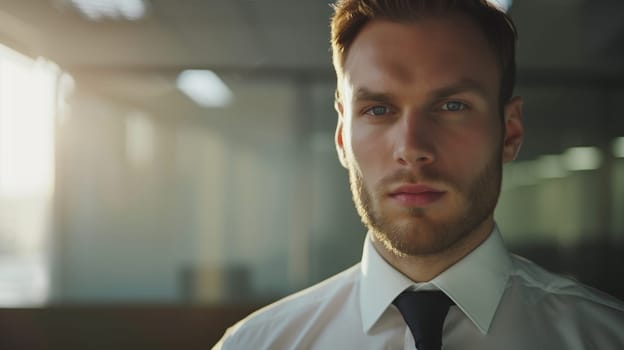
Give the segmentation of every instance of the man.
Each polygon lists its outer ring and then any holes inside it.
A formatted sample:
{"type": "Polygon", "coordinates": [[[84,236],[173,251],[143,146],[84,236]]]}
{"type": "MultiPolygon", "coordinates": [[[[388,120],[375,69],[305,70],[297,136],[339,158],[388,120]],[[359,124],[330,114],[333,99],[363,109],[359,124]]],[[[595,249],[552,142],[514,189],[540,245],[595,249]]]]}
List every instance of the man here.
{"type": "Polygon", "coordinates": [[[502,164],[515,158],[523,137],[522,100],[512,96],[515,71],[515,28],[510,18],[483,0],[342,0],[337,2],[332,23],[333,61],[338,81],[335,106],[339,116],[335,140],[341,164],[348,169],[354,202],[368,230],[361,263],[317,285],[260,310],[228,330],[215,349],[415,349],[443,349],[624,349],[624,305],[620,302],[566,278],[556,276],[523,259],[507,253],[492,216],[500,191],[502,164]]]}

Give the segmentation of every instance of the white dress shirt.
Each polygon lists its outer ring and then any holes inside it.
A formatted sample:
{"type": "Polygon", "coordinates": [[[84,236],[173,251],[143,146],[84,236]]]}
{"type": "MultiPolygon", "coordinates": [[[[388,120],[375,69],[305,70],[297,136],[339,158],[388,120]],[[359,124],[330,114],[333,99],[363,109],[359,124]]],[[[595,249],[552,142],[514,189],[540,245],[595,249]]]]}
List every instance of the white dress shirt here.
{"type": "Polygon", "coordinates": [[[506,350],[526,349],[563,350],[591,349],[606,350],[624,350],[624,303],[572,280],[551,273],[525,259],[509,254],[496,228],[488,239],[460,261],[427,283],[415,283],[388,264],[378,253],[367,235],[360,263],[318,284],[270,305],[252,314],[229,329],[213,350],[254,349],[415,349],[414,340],[402,317],[392,302],[404,289],[437,289],[448,295],[457,304],[450,308],[443,327],[443,350],[489,349],[506,350]]]}

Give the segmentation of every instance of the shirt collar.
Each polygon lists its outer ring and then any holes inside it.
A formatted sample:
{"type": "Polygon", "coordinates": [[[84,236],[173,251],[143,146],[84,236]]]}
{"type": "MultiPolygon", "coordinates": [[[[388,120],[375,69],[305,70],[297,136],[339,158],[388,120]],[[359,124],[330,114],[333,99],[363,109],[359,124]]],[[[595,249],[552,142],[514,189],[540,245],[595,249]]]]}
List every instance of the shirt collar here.
{"type": "Polygon", "coordinates": [[[370,233],[366,237],[362,255],[360,289],[360,305],[362,312],[362,324],[364,332],[368,333],[396,297],[404,290],[414,286],[418,289],[439,289],[446,293],[483,334],[487,333],[506,286],[507,280],[512,267],[511,258],[504,246],[502,238],[496,226],[492,233],[484,242],[465,257],[429,282],[416,284],[407,277],[395,269],[383,259],[372,245],[370,233]]]}

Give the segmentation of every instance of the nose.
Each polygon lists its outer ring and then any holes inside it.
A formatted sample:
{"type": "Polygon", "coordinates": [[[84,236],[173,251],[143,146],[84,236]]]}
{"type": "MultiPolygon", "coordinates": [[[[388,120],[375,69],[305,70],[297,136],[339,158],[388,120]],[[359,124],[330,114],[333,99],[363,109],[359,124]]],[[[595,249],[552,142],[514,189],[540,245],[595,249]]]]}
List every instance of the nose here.
{"type": "Polygon", "coordinates": [[[423,115],[411,114],[406,114],[399,119],[395,125],[394,158],[401,166],[421,166],[435,162],[434,141],[434,137],[435,125],[423,115]]]}

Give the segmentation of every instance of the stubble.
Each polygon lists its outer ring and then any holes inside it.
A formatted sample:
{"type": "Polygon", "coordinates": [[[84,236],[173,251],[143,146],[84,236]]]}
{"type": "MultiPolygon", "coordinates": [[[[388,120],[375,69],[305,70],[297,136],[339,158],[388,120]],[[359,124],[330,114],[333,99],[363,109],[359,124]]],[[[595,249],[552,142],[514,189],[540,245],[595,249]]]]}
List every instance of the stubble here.
{"type": "Polygon", "coordinates": [[[502,172],[501,153],[496,151],[491,160],[472,181],[464,185],[429,171],[423,171],[418,177],[405,170],[397,172],[381,180],[372,190],[368,190],[358,169],[349,165],[349,177],[354,203],[363,223],[379,242],[396,256],[421,256],[441,253],[469,237],[492,213],[496,205],[500,191],[502,172]],[[430,214],[430,208],[404,208],[403,219],[399,220],[382,206],[382,201],[387,201],[388,189],[391,184],[413,183],[417,181],[442,185],[447,190],[449,208],[436,208],[449,212],[442,216],[430,214]]]}

